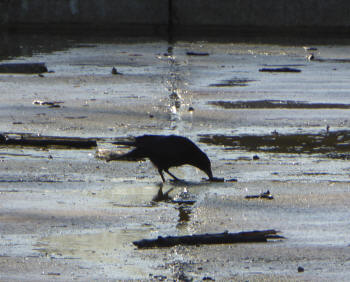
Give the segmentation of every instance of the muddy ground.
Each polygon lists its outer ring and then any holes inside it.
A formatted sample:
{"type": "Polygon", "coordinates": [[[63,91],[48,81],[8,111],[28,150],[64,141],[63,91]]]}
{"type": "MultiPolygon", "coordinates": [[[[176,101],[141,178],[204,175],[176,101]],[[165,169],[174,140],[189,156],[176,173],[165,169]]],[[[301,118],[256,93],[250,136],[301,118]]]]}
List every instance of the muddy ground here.
{"type": "Polygon", "coordinates": [[[8,35],[3,35],[1,62],[45,63],[50,72],[41,74],[0,74],[1,104],[0,131],[11,139],[13,133],[28,133],[38,136],[82,137],[97,140],[97,146],[81,149],[71,147],[0,145],[0,281],[137,280],[170,281],[174,280],[301,281],[347,281],[350,274],[349,173],[350,41],[338,37],[328,40],[247,38],[229,42],[179,41],[170,45],[166,41],[152,38],[70,37],[47,35],[8,35]],[[191,167],[176,168],[171,171],[185,181],[178,183],[167,181],[163,186],[157,172],[149,162],[106,162],[95,157],[96,150],[116,148],[112,143],[116,138],[146,134],[183,134],[196,142],[210,157],[215,176],[227,179],[237,178],[237,182],[209,183],[202,179],[205,175],[191,167]],[[139,250],[131,243],[135,240],[170,235],[249,231],[275,228],[287,239],[265,243],[199,246],[180,246],[162,249],[139,250]],[[274,200],[248,199],[244,196],[258,194],[270,190],[274,200]],[[301,72],[261,72],[263,68],[288,68],[299,69],[301,72]],[[57,108],[34,101],[55,102],[57,108]],[[188,202],[179,204],[172,200],[179,200],[188,202]],[[306,59],[312,52],[314,60],[306,59]],[[119,74],[111,73],[114,66],[119,74]]]}

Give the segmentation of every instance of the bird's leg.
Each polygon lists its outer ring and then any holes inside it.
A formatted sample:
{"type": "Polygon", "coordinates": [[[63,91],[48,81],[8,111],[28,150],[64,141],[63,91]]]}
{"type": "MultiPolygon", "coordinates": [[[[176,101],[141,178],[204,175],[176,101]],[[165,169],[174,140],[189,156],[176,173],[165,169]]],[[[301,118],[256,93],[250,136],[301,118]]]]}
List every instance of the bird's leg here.
{"type": "Polygon", "coordinates": [[[168,169],[163,170],[168,174],[176,181],[180,181],[181,180],[174,175],[168,171],[168,169]]]}
{"type": "Polygon", "coordinates": [[[161,177],[163,182],[165,182],[165,179],[163,174],[162,169],[158,168],[158,171],[161,177]]]}

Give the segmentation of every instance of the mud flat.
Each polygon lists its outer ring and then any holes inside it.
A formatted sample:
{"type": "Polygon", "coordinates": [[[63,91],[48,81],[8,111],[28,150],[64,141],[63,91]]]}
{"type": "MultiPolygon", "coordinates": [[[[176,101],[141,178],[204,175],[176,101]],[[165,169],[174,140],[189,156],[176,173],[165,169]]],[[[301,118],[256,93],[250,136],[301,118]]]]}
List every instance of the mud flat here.
{"type": "Polygon", "coordinates": [[[342,39],[287,42],[279,39],[260,43],[250,39],[222,43],[178,41],[172,45],[163,40],[95,37],[64,40],[60,37],[17,35],[15,39],[10,36],[1,63],[29,63],[44,62],[49,72],[41,74],[0,74],[0,85],[3,93],[0,114],[0,230],[0,281],[128,280],[183,281],[215,280],[284,281],[347,281],[350,274],[349,222],[348,213],[350,207],[349,170],[349,110],[350,42],[342,39]],[[96,149],[127,150],[112,144],[116,140],[146,133],[185,135],[197,143],[211,158],[215,176],[227,179],[237,178],[237,182],[207,183],[200,172],[190,167],[177,168],[171,171],[186,181],[175,183],[168,181],[163,185],[157,172],[149,162],[105,162],[95,157],[96,149]],[[131,243],[137,240],[169,236],[260,230],[276,229],[287,239],[264,243],[190,246],[140,250],[131,243]],[[25,144],[21,140],[29,137],[33,140],[89,140],[89,147],[64,146],[49,142],[44,146],[39,142],[25,144]],[[259,72],[264,67],[296,67],[301,73],[281,73],[259,72]],[[274,196],[272,200],[245,197],[268,191],[274,196]],[[310,49],[319,60],[308,61],[310,49]],[[27,48],[17,48],[22,39],[27,48]],[[114,66],[121,75],[111,74],[114,66]],[[203,56],[187,55],[192,53],[207,54],[203,56]]]}

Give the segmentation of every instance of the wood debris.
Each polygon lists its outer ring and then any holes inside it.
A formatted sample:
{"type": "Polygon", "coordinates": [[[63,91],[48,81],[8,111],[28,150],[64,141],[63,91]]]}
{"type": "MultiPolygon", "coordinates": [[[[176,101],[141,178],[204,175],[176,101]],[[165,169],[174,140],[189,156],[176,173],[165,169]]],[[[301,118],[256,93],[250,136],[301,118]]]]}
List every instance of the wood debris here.
{"type": "Polygon", "coordinates": [[[271,240],[281,239],[285,239],[285,237],[278,235],[279,231],[273,230],[263,230],[261,231],[253,231],[234,233],[228,233],[228,232],[212,234],[187,235],[185,236],[172,236],[164,237],[160,236],[156,239],[145,239],[138,241],[134,241],[133,244],[140,248],[152,248],[171,247],[177,245],[190,245],[213,244],[226,244],[243,243],[266,242],[270,239],[271,240]]]}

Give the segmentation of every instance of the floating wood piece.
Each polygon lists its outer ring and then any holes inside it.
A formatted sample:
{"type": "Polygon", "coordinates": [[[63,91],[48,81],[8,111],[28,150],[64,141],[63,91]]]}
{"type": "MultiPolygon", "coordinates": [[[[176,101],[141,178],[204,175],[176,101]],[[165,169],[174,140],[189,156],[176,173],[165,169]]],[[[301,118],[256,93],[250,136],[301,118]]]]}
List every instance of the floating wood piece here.
{"type": "Polygon", "coordinates": [[[32,74],[38,74],[48,72],[48,70],[45,64],[46,63],[3,63],[5,64],[0,64],[0,73],[13,73],[32,74]]]}
{"type": "Polygon", "coordinates": [[[74,148],[89,148],[97,146],[97,141],[91,138],[69,137],[44,136],[37,136],[30,134],[18,134],[11,133],[7,134],[2,134],[0,137],[0,144],[7,145],[32,146],[38,147],[59,146],[74,148]]]}
{"type": "Polygon", "coordinates": [[[279,68],[265,68],[259,69],[259,72],[288,72],[297,73],[301,72],[301,70],[294,68],[286,67],[283,67],[279,68]]]}
{"type": "Polygon", "coordinates": [[[184,236],[174,236],[162,237],[160,236],[156,239],[145,239],[138,241],[134,241],[133,244],[140,248],[171,247],[177,245],[190,245],[213,244],[225,244],[244,243],[263,242],[267,242],[268,239],[285,239],[285,237],[278,235],[279,231],[273,230],[264,230],[260,231],[254,231],[234,233],[230,233],[226,232],[222,233],[210,234],[190,235],[184,236]]]}
{"type": "Polygon", "coordinates": [[[266,192],[262,192],[261,194],[257,195],[248,195],[244,197],[247,199],[252,199],[256,198],[265,199],[271,200],[274,199],[274,198],[268,189],[266,192]]]}

